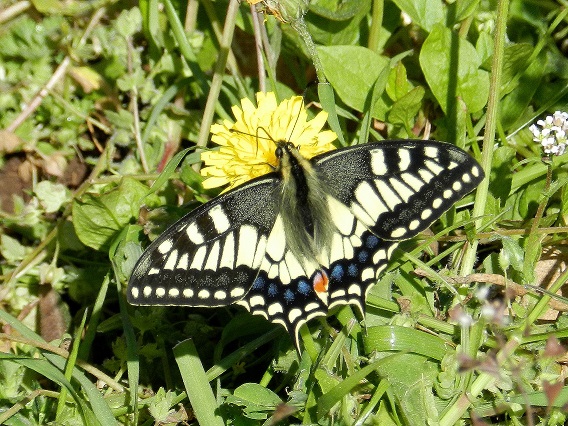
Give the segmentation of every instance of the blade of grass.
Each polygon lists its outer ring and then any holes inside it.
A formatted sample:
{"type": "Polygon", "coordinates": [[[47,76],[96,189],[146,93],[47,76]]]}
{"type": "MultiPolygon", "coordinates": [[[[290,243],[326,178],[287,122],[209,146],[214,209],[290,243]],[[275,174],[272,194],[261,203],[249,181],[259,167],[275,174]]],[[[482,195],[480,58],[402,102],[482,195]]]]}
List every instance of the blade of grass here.
{"type": "MultiPolygon", "coordinates": [[[[81,340],[88,313],[88,310],[85,310],[83,316],[80,326],[76,330],[74,339],[72,349],[67,360],[64,373],[67,380],[71,380],[72,374],[74,369],[81,340]]],[[[64,409],[67,397],[67,392],[66,388],[62,388],[58,402],[56,412],[56,421],[60,420],[62,414],[64,409]]]]}
{"type": "Polygon", "coordinates": [[[218,407],[213,391],[210,386],[206,373],[200,360],[195,346],[192,340],[188,339],[180,343],[173,348],[174,355],[184,382],[185,389],[191,403],[194,412],[199,424],[211,426],[224,426],[223,419],[216,412],[218,407]]]}

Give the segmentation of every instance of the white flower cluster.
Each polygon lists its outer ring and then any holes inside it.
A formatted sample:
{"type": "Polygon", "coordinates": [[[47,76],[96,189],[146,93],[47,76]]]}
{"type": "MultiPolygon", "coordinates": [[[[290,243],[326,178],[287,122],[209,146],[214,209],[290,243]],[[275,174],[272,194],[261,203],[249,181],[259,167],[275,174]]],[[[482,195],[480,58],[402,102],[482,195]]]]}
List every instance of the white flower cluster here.
{"type": "Polygon", "coordinates": [[[567,136],[568,128],[568,113],[559,111],[555,111],[553,115],[549,115],[543,120],[538,120],[536,125],[534,124],[529,127],[534,137],[533,141],[540,143],[543,147],[545,154],[561,155],[566,151],[568,140],[567,136]]]}

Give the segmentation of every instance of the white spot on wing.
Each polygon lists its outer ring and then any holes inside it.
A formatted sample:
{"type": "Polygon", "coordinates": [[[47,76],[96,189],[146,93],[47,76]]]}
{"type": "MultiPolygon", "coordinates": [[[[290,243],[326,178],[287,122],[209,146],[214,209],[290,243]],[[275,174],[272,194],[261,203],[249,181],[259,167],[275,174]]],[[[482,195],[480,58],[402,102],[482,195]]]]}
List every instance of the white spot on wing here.
{"type": "Polygon", "coordinates": [[[264,305],[265,303],[263,296],[257,295],[250,298],[250,305],[251,307],[264,305]]]}
{"type": "Polygon", "coordinates": [[[330,296],[332,299],[340,297],[344,297],[346,294],[345,290],[341,289],[339,290],[337,290],[332,293],[331,294],[330,296]]]}
{"type": "Polygon", "coordinates": [[[462,188],[462,184],[458,181],[457,181],[452,185],[452,189],[455,191],[460,191],[462,188]]]}
{"type": "Polygon", "coordinates": [[[335,225],[340,232],[344,235],[348,235],[352,234],[354,221],[353,215],[345,205],[333,197],[329,196],[327,198],[329,208],[332,213],[332,219],[335,225]]]}
{"type": "Polygon", "coordinates": [[[173,250],[168,257],[168,258],[165,265],[164,265],[163,269],[168,270],[173,270],[176,265],[178,256],[178,252],[177,250],[173,250]]]}
{"type": "Polygon", "coordinates": [[[210,293],[208,290],[204,289],[203,289],[199,291],[197,296],[201,299],[205,299],[209,298],[211,294],[210,293]]]}
{"type": "Polygon", "coordinates": [[[279,277],[282,283],[286,285],[290,283],[291,279],[289,271],[285,263],[281,262],[279,265],[279,277]]]}
{"type": "Polygon", "coordinates": [[[234,239],[234,233],[230,232],[225,238],[221,259],[219,267],[221,268],[225,267],[226,268],[233,269],[235,265],[235,257],[234,246],[235,248],[234,239]]]}
{"type": "Polygon", "coordinates": [[[386,260],[386,252],[383,250],[378,250],[373,256],[373,263],[376,264],[377,264],[381,261],[386,260]]]}
{"type": "Polygon", "coordinates": [[[426,209],[421,212],[421,219],[424,220],[428,219],[432,214],[432,210],[430,209],[426,209]]]}
{"type": "Polygon", "coordinates": [[[438,209],[442,204],[442,199],[438,198],[437,198],[433,200],[432,205],[434,209],[438,209]]]}
{"type": "Polygon", "coordinates": [[[230,225],[229,219],[227,217],[225,212],[220,204],[219,204],[210,209],[208,213],[213,222],[215,228],[218,233],[224,233],[229,229],[230,225]]]}
{"type": "Polygon", "coordinates": [[[400,204],[400,198],[396,194],[390,187],[390,186],[383,181],[376,179],[375,183],[379,192],[384,200],[391,211],[396,207],[396,205],[400,204]]]}
{"type": "Polygon", "coordinates": [[[136,287],[132,287],[131,290],[131,294],[133,298],[137,299],[139,296],[139,289],[136,287]]]}
{"type": "Polygon", "coordinates": [[[237,298],[242,296],[245,294],[245,290],[241,287],[238,287],[231,290],[230,295],[233,298],[237,298]]]}
{"type": "Polygon", "coordinates": [[[434,176],[432,173],[425,169],[420,169],[419,168],[418,173],[424,182],[428,184],[429,183],[431,182],[434,177],[434,176]]]}
{"type": "Polygon", "coordinates": [[[306,313],[311,311],[319,308],[319,304],[314,302],[311,302],[306,305],[304,309],[306,313]]]}
{"type": "Polygon", "coordinates": [[[176,268],[178,269],[187,270],[189,265],[189,257],[188,253],[184,253],[180,258],[178,263],[177,264],[176,268]]]}
{"type": "Polygon", "coordinates": [[[227,293],[225,291],[219,290],[214,293],[214,298],[218,300],[223,300],[227,297],[227,293]]]}
{"type": "Polygon", "coordinates": [[[174,287],[169,289],[168,294],[171,297],[178,297],[180,293],[178,289],[174,287]]]}
{"type": "Polygon", "coordinates": [[[400,159],[399,166],[400,170],[407,170],[410,164],[410,153],[409,149],[401,148],[398,152],[400,159]]]}
{"type": "Polygon", "coordinates": [[[257,269],[260,265],[263,259],[266,252],[267,238],[265,235],[261,235],[258,241],[256,248],[255,254],[254,256],[252,268],[257,269]]]}
{"type": "Polygon", "coordinates": [[[405,202],[408,202],[410,198],[414,193],[398,179],[396,178],[392,178],[389,180],[393,188],[398,194],[405,202]]]}
{"type": "Polygon", "coordinates": [[[355,196],[360,204],[364,209],[366,214],[373,220],[369,225],[373,225],[381,214],[389,210],[387,207],[379,197],[376,192],[368,182],[364,181],[358,185],[355,191],[355,196]]]}
{"type": "Polygon", "coordinates": [[[404,227],[401,227],[397,228],[391,232],[391,238],[395,238],[394,239],[403,237],[406,233],[407,231],[404,227]]]}
{"type": "Polygon", "coordinates": [[[239,237],[237,249],[237,265],[244,265],[249,267],[253,266],[255,250],[258,242],[257,234],[257,230],[253,226],[247,225],[243,225],[239,230],[239,237]]]}
{"type": "Polygon", "coordinates": [[[194,291],[191,289],[184,289],[182,295],[187,298],[192,298],[194,294],[194,291]]]}
{"type": "Polygon", "coordinates": [[[444,169],[437,163],[433,161],[429,160],[428,159],[425,163],[429,170],[430,169],[435,175],[439,175],[444,169]]]}
{"type": "Polygon", "coordinates": [[[218,265],[220,248],[219,240],[218,240],[214,242],[209,251],[209,253],[206,264],[205,263],[204,269],[216,270],[218,265]]]}
{"type": "Polygon", "coordinates": [[[152,288],[149,286],[145,286],[143,289],[143,294],[145,297],[149,297],[152,293],[152,288]]]}
{"type": "Polygon", "coordinates": [[[416,230],[420,225],[420,221],[416,220],[413,220],[409,225],[409,229],[412,231],[416,230]]]}
{"type": "Polygon", "coordinates": [[[349,286],[348,290],[348,294],[362,295],[361,294],[361,287],[357,284],[353,284],[349,286]]]}
{"type": "Polygon", "coordinates": [[[417,192],[422,188],[424,184],[422,181],[412,174],[407,172],[402,174],[401,177],[402,180],[416,192],[417,192]]]}
{"type": "Polygon", "coordinates": [[[302,311],[301,310],[297,308],[293,308],[288,314],[288,319],[290,323],[294,323],[297,318],[301,317],[302,313],[302,311]]]}
{"type": "Polygon", "coordinates": [[[159,287],[155,289],[155,293],[157,297],[161,298],[165,296],[166,293],[165,288],[161,287],[159,287]]]}
{"type": "Polygon", "coordinates": [[[371,169],[374,174],[378,176],[381,176],[387,173],[387,169],[384,156],[384,151],[381,149],[375,149],[371,151],[371,169]]]}
{"type": "Polygon", "coordinates": [[[171,239],[167,239],[161,243],[158,247],[158,251],[162,254],[165,254],[169,252],[173,246],[173,243],[171,239]]]}
{"type": "Polygon", "coordinates": [[[286,244],[286,240],[282,218],[280,215],[278,215],[268,238],[266,249],[266,253],[275,261],[280,261],[283,257],[285,252],[286,244]]]}
{"type": "Polygon", "coordinates": [[[358,220],[359,220],[368,226],[372,226],[374,225],[376,221],[366,212],[358,202],[353,201],[351,205],[351,209],[358,220]]]}
{"type": "Polygon", "coordinates": [[[191,242],[192,242],[197,245],[203,244],[204,243],[204,239],[203,235],[199,232],[196,222],[192,222],[186,229],[186,233],[191,242]]]}
{"type": "Polygon", "coordinates": [[[439,152],[437,148],[432,146],[429,146],[424,148],[424,152],[427,157],[433,158],[437,158],[439,154],[439,152]]]}
{"type": "Polygon", "coordinates": [[[204,262],[207,251],[206,246],[201,246],[196,252],[193,258],[190,268],[192,269],[196,269],[201,270],[204,262]]]}
{"type": "Polygon", "coordinates": [[[362,281],[366,281],[372,279],[374,279],[374,272],[373,268],[369,268],[371,267],[367,268],[362,271],[361,278],[362,281]]]}
{"type": "Polygon", "coordinates": [[[267,311],[270,316],[274,316],[278,314],[282,314],[283,313],[283,309],[281,304],[279,303],[272,303],[274,304],[269,305],[267,311]]]}

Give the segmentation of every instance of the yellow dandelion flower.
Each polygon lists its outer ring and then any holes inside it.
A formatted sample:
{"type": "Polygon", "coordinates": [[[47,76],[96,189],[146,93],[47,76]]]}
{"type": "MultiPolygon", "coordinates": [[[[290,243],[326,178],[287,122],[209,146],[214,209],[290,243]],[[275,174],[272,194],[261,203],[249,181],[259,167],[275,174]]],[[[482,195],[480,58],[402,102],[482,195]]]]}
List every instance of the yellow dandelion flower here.
{"type": "Polygon", "coordinates": [[[336,134],[331,130],[321,131],[327,119],[327,112],[321,111],[309,122],[302,96],[296,96],[277,104],[275,93],[256,93],[257,107],[248,99],[241,100],[241,107],[233,106],[232,111],[237,122],[226,120],[221,124],[211,125],[212,141],[220,146],[218,150],[203,152],[201,157],[205,164],[200,173],[205,177],[202,185],[206,188],[212,188],[229,184],[229,190],[253,178],[261,176],[275,170],[278,166],[278,160],[275,154],[276,141],[290,141],[297,147],[302,155],[307,158],[335,149],[331,142],[336,139],[336,134]]]}

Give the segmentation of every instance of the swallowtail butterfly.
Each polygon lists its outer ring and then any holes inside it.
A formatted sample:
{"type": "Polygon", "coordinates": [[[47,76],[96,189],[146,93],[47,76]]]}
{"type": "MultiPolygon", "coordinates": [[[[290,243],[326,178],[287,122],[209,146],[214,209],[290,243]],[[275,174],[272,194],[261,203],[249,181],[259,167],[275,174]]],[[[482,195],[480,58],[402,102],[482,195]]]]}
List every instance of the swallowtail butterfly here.
{"type": "Polygon", "coordinates": [[[325,316],[334,306],[352,304],[363,314],[366,295],[385,267],[398,242],[415,236],[479,184],[484,174],[478,163],[462,150],[451,145],[434,141],[392,140],[348,147],[318,155],[307,161],[291,142],[277,142],[275,147],[279,165],[275,171],[250,181],[225,193],[193,210],[171,226],[146,249],[135,267],[128,286],[127,298],[132,305],[222,306],[234,303],[242,305],[252,313],[284,326],[297,346],[300,326],[314,317],[325,316]]]}

